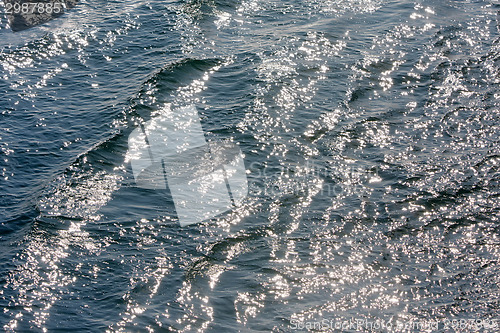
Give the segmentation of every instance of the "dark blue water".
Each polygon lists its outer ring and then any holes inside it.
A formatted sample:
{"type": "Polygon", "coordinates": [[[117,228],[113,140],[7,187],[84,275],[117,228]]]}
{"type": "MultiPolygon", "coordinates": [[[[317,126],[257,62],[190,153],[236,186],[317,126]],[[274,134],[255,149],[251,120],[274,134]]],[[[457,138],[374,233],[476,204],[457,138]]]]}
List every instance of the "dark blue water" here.
{"type": "MultiPolygon", "coordinates": [[[[324,320],[334,323],[349,321],[394,323],[378,331],[454,331],[458,322],[467,330],[499,320],[500,96],[500,38],[498,16],[500,5],[496,1],[275,0],[97,1],[83,0],[68,13],[41,26],[13,34],[2,17],[0,33],[0,325],[4,331],[122,331],[285,332],[324,320]],[[139,124],[154,117],[165,108],[196,104],[206,136],[234,140],[244,153],[250,192],[242,207],[201,224],[180,228],[172,200],[166,191],[137,188],[127,157],[127,138],[139,124]],[[396,323],[440,323],[405,330],[396,323]]],[[[344,331],[377,331],[373,326],[344,327],[344,331]]],[[[328,331],[333,327],[329,324],[311,330],[328,331]]]]}

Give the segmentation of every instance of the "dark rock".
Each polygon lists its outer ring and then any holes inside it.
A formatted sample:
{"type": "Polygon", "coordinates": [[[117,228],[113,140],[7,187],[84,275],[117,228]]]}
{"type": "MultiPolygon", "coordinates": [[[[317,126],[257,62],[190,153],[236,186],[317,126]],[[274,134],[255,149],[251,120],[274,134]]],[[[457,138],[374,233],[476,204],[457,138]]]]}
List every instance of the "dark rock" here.
{"type": "Polygon", "coordinates": [[[77,4],[79,0],[5,0],[5,10],[11,29],[15,32],[24,30],[47,22],[62,15],[68,10],[72,8],[77,4]]]}

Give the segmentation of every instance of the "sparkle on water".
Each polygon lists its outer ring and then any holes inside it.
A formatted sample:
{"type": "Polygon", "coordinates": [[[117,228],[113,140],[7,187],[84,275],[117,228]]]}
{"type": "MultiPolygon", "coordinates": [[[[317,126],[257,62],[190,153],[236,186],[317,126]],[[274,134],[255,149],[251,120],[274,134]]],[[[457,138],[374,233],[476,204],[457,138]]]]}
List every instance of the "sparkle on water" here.
{"type": "Polygon", "coordinates": [[[499,240],[500,93],[498,7],[493,2],[457,1],[440,3],[431,1],[338,0],[136,1],[83,2],[58,20],[15,34],[0,26],[0,171],[2,264],[0,268],[0,322],[6,331],[73,329],[97,331],[173,330],[182,332],[231,330],[288,331],[291,323],[353,319],[405,321],[459,319],[492,320],[498,318],[499,240]],[[168,109],[196,103],[207,135],[234,139],[245,154],[250,193],[242,206],[209,222],[180,229],[168,192],[136,188],[127,158],[127,136],[138,126],[168,109]]]}

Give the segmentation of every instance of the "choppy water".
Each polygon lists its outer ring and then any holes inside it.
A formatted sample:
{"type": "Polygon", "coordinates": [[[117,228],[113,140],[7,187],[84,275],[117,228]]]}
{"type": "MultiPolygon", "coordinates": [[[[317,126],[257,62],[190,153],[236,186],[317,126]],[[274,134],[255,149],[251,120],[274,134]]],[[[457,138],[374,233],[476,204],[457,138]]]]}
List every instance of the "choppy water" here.
{"type": "Polygon", "coordinates": [[[439,320],[442,332],[447,319],[490,321],[499,317],[500,73],[499,4],[491,1],[281,0],[83,1],[69,13],[45,25],[16,33],[0,28],[0,321],[4,331],[51,331],[72,329],[94,331],[267,331],[286,332],[306,322],[354,320],[403,322],[439,320]],[[180,228],[172,202],[166,192],[137,188],[126,158],[128,136],[139,125],[165,108],[193,104],[197,105],[206,135],[234,139],[244,153],[250,192],[243,206],[210,222],[180,228]]]}

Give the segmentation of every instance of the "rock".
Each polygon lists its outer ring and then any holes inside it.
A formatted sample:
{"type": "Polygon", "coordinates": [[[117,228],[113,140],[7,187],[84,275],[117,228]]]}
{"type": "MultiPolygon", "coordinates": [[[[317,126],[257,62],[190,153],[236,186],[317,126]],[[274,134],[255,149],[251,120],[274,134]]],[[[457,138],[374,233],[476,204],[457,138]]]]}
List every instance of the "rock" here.
{"type": "Polygon", "coordinates": [[[62,15],[68,10],[72,8],[77,4],[79,0],[4,0],[5,10],[11,29],[15,32],[24,30],[47,22],[62,15]]]}

